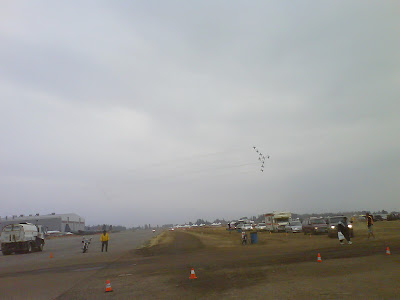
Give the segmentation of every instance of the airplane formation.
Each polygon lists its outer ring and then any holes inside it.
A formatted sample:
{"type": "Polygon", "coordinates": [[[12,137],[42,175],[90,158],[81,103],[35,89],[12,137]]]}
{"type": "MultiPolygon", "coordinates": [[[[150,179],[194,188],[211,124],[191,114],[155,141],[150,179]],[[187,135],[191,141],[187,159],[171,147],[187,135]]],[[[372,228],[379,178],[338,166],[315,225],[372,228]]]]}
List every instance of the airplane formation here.
{"type": "Polygon", "coordinates": [[[258,155],[259,156],[258,159],[260,161],[261,165],[260,171],[263,172],[264,172],[264,167],[265,159],[269,159],[271,157],[268,155],[263,155],[256,146],[253,146],[253,148],[258,155]]]}

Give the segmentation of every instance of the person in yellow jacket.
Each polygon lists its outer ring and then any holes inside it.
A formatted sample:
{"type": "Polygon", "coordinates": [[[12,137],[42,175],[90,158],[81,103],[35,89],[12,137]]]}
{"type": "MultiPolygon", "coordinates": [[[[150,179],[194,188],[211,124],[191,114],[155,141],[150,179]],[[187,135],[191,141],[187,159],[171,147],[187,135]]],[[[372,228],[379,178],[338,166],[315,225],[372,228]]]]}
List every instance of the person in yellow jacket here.
{"type": "Polygon", "coordinates": [[[104,230],[102,235],[101,235],[100,239],[102,243],[102,247],[101,251],[103,252],[104,247],[105,245],[105,249],[106,253],[108,251],[108,247],[109,235],[106,230],[104,230]]]}

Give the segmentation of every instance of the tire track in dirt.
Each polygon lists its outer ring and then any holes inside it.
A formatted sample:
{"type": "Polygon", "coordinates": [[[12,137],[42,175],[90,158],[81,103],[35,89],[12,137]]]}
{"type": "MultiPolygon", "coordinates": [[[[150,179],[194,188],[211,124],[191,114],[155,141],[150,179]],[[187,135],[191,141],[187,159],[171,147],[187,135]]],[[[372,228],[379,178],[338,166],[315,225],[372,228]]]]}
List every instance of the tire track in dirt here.
{"type": "Polygon", "coordinates": [[[220,248],[205,247],[200,238],[188,232],[173,232],[174,241],[167,245],[158,245],[137,251],[133,254],[153,257],[153,265],[163,266],[156,272],[143,270],[142,274],[146,276],[165,275],[169,276],[169,283],[185,290],[195,290],[197,295],[205,296],[211,291],[223,292],[233,287],[238,288],[255,285],[262,281],[268,281],[268,273],[265,268],[299,263],[316,261],[317,253],[321,253],[324,260],[362,257],[383,254],[389,242],[393,248],[400,248],[400,241],[396,239],[373,241],[369,244],[322,247],[315,249],[288,249],[286,245],[274,252],[263,252],[263,247],[256,246],[252,247],[220,248]],[[204,275],[200,280],[187,281],[187,277],[181,275],[188,273],[193,266],[204,275]]]}
{"type": "MultiPolygon", "coordinates": [[[[106,296],[118,299],[128,299],[133,295],[138,298],[151,299],[161,299],[182,298],[189,299],[208,298],[212,295],[222,295],[236,289],[248,288],[255,285],[272,283],[277,278],[273,275],[276,270],[302,263],[316,262],[317,252],[321,253],[323,261],[364,256],[384,255],[387,243],[394,248],[400,248],[400,242],[397,238],[367,242],[360,239],[352,245],[334,246],[326,240],[311,240],[321,247],[305,249],[297,246],[297,240],[288,241],[278,235],[269,240],[277,245],[276,249],[271,248],[271,244],[256,245],[250,246],[213,247],[203,242],[201,235],[182,231],[166,232],[168,242],[161,242],[157,244],[130,251],[124,256],[95,273],[90,279],[74,287],[58,299],[98,299],[106,279],[110,279],[115,289],[113,294],[106,296]],[[191,267],[195,267],[198,280],[188,280],[191,267]],[[123,274],[130,274],[129,276],[119,277],[123,274]],[[280,243],[281,238],[285,243],[280,243]]],[[[318,270],[326,269],[332,272],[325,264],[318,265],[318,270]]],[[[301,241],[308,241],[308,237],[303,238],[297,237],[301,241]]]]}

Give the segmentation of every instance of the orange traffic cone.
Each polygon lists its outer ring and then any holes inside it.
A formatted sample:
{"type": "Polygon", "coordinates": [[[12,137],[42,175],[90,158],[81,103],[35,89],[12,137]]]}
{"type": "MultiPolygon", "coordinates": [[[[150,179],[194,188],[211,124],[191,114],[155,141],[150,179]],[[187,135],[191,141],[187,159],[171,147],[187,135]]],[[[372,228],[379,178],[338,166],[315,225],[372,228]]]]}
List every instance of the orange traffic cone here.
{"type": "Polygon", "coordinates": [[[51,251],[50,256],[49,258],[53,258],[53,253],[51,251]]]}
{"type": "Polygon", "coordinates": [[[391,255],[390,249],[391,248],[387,247],[386,252],[387,255],[391,255]]]}
{"type": "Polygon", "coordinates": [[[191,272],[189,279],[197,279],[194,269],[192,267],[191,272]]]}
{"type": "Polygon", "coordinates": [[[317,262],[322,262],[321,256],[319,252],[318,254],[317,258],[317,262]]]}
{"type": "Polygon", "coordinates": [[[109,280],[107,280],[106,283],[106,287],[105,292],[112,292],[113,291],[109,280]]]}

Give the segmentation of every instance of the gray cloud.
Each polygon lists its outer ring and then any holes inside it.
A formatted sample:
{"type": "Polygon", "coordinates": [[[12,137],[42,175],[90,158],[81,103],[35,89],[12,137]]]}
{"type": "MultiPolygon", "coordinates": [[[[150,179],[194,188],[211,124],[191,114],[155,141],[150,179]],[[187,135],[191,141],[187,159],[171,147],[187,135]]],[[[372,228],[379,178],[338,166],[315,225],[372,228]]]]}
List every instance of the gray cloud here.
{"type": "Polygon", "coordinates": [[[300,212],[357,209],[398,209],[399,187],[399,112],[400,46],[397,29],[400,23],[395,13],[399,6],[395,3],[378,4],[361,2],[320,3],[313,1],[293,3],[239,2],[224,1],[199,3],[171,1],[147,2],[115,2],[56,3],[43,1],[32,4],[28,2],[9,3],[0,14],[0,132],[3,146],[0,150],[0,179],[3,214],[42,212],[75,212],[85,216],[89,223],[157,224],[188,221],[199,217],[211,219],[219,217],[232,218],[284,209],[300,212]],[[259,172],[256,155],[252,151],[253,144],[271,155],[263,173],[259,172]]]}

